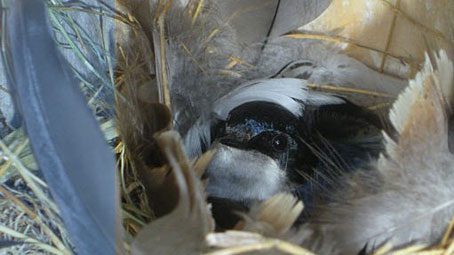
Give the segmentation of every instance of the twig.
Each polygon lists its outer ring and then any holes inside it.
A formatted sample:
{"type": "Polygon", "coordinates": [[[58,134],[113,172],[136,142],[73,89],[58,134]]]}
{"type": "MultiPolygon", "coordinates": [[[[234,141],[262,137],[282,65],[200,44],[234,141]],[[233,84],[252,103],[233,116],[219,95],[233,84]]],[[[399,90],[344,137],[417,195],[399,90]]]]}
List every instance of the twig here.
{"type": "Polygon", "coordinates": [[[158,57],[160,61],[160,65],[157,66],[160,67],[159,73],[160,73],[159,77],[161,82],[161,86],[163,94],[163,98],[162,99],[164,104],[170,108],[171,108],[170,94],[169,87],[169,83],[167,75],[167,70],[166,47],[166,43],[167,41],[165,37],[165,12],[163,12],[158,18],[157,23],[158,27],[159,39],[159,45],[160,53],[158,57]]]}
{"type": "Polygon", "coordinates": [[[453,216],[451,221],[447,228],[447,229],[442,239],[441,244],[443,246],[447,245],[449,239],[452,234],[454,234],[454,216],[453,216]]]}
{"type": "Polygon", "coordinates": [[[311,90],[330,91],[344,93],[358,94],[376,97],[391,98],[395,98],[395,96],[384,93],[376,92],[367,90],[348,87],[341,87],[333,85],[332,85],[307,84],[308,88],[313,89],[311,90]]]}
{"type": "Polygon", "coordinates": [[[194,14],[192,18],[192,25],[194,25],[203,8],[204,4],[204,0],[199,0],[194,14]]]}
{"type": "Polygon", "coordinates": [[[401,61],[419,66],[415,60],[400,56],[395,55],[390,52],[386,52],[382,50],[378,49],[365,45],[359,43],[354,41],[351,39],[336,35],[330,36],[331,35],[319,34],[297,33],[291,33],[285,36],[288,38],[297,39],[310,39],[330,42],[337,43],[346,43],[350,45],[355,47],[362,48],[373,51],[383,54],[387,54],[387,55],[400,60],[401,61]]]}
{"type": "MultiPolygon", "coordinates": [[[[389,33],[387,39],[385,49],[385,53],[383,54],[381,62],[379,71],[382,73],[383,73],[386,60],[389,50],[393,37],[396,25],[397,17],[398,16],[397,13],[394,13],[389,33]]],[[[396,8],[399,9],[400,5],[400,0],[397,0],[396,3],[396,8]]]]}
{"type": "Polygon", "coordinates": [[[382,103],[366,107],[370,110],[373,111],[379,110],[384,108],[389,107],[392,105],[392,102],[385,102],[387,103],[382,103]]]}
{"type": "Polygon", "coordinates": [[[416,253],[428,247],[425,245],[414,245],[416,246],[411,246],[395,251],[392,252],[393,255],[401,255],[418,254],[416,253]]]}

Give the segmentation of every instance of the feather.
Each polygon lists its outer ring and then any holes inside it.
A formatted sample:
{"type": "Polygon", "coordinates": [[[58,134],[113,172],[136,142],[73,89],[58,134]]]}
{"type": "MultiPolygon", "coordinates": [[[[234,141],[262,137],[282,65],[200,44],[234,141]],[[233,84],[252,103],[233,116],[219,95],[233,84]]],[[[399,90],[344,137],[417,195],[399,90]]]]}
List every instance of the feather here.
{"type": "Polygon", "coordinates": [[[159,131],[168,129],[170,125],[171,115],[169,109],[164,105],[156,103],[149,103],[142,100],[138,95],[140,92],[133,82],[127,83],[131,77],[125,76],[125,86],[117,91],[116,112],[119,136],[125,149],[125,160],[124,164],[128,171],[133,171],[140,179],[141,184],[144,186],[148,205],[153,213],[157,216],[163,215],[169,212],[173,209],[176,203],[176,194],[168,193],[164,195],[169,180],[167,177],[168,169],[162,167],[165,162],[165,158],[160,150],[153,135],[159,131]]]}
{"type": "Polygon", "coordinates": [[[203,188],[188,160],[183,152],[179,136],[176,132],[168,131],[157,136],[157,140],[167,159],[172,170],[171,175],[174,182],[173,187],[177,189],[178,199],[178,203],[175,209],[170,213],[152,222],[141,230],[134,240],[132,247],[132,254],[200,254],[205,247],[205,236],[210,232],[214,230],[214,225],[207,205],[205,199],[203,188]]]}
{"type": "Polygon", "coordinates": [[[342,47],[344,51],[373,69],[406,79],[412,78],[419,70],[424,59],[424,53],[427,49],[427,41],[432,45],[431,49],[447,49],[448,56],[453,56],[452,48],[454,19],[451,14],[454,10],[454,2],[449,0],[433,1],[415,0],[381,1],[348,0],[348,1],[337,0],[332,3],[319,18],[301,28],[301,38],[313,38],[317,40],[328,40],[342,47]]]}
{"type": "Polygon", "coordinates": [[[217,150],[213,149],[206,152],[196,159],[193,164],[194,169],[196,173],[197,177],[201,178],[205,172],[205,171],[210,163],[216,151],[217,150]]]}
{"type": "Polygon", "coordinates": [[[288,233],[288,232],[300,215],[303,210],[303,203],[291,195],[284,193],[275,195],[263,202],[252,207],[249,213],[243,216],[245,221],[240,225],[242,230],[256,232],[269,237],[281,237],[288,233]]]}
{"type": "Polygon", "coordinates": [[[263,42],[268,37],[275,37],[280,36],[308,23],[318,17],[330,4],[332,0],[313,1],[315,0],[266,0],[240,1],[236,0],[232,1],[218,1],[217,2],[219,10],[225,21],[233,27],[240,43],[250,44],[263,42]],[[248,24],[246,27],[244,24],[248,24]]]}
{"type": "Polygon", "coordinates": [[[226,120],[229,113],[235,108],[248,102],[259,101],[274,103],[281,106],[289,111],[294,115],[300,117],[303,115],[303,110],[304,104],[300,104],[303,102],[306,104],[316,105],[327,104],[340,104],[345,102],[342,99],[328,95],[308,92],[307,86],[303,80],[295,79],[271,79],[267,80],[252,81],[237,88],[236,89],[220,99],[215,103],[214,110],[216,117],[222,120],[226,120]]]}
{"type": "MultiPolygon", "coordinates": [[[[235,41],[232,29],[224,25],[216,14],[212,1],[208,1],[203,13],[193,23],[191,14],[175,5],[168,10],[165,24],[166,32],[165,37],[167,44],[167,62],[169,87],[175,127],[181,134],[185,135],[198,118],[206,114],[208,109],[212,109],[214,102],[240,84],[244,80],[236,75],[226,75],[224,71],[229,63],[229,56],[241,56],[241,47],[235,41]]],[[[244,71],[238,68],[231,68],[230,72],[237,73],[240,77],[244,71]]]]}
{"type": "Polygon", "coordinates": [[[406,158],[410,158],[414,157],[413,153],[420,153],[429,149],[439,151],[443,151],[447,150],[447,111],[451,107],[448,100],[452,95],[453,68],[452,64],[443,51],[435,63],[431,63],[428,54],[423,68],[410,83],[408,88],[401,94],[391,110],[390,115],[390,119],[399,134],[399,141],[397,147],[402,151],[394,151],[388,155],[397,161],[401,161],[406,158]],[[442,69],[434,70],[434,65],[438,66],[442,69]]]}
{"type": "Polygon", "coordinates": [[[147,30],[152,25],[148,21],[150,9],[147,1],[119,1],[119,5],[123,10],[135,15],[138,20],[130,26],[118,22],[116,34],[116,40],[118,44],[116,49],[117,63],[116,118],[116,124],[121,141],[124,146],[124,157],[122,158],[125,171],[137,175],[146,192],[144,204],[148,204],[153,214],[158,217],[168,213],[174,208],[177,202],[177,195],[166,188],[171,181],[167,176],[169,169],[163,166],[166,160],[158,146],[154,136],[157,132],[169,129],[172,123],[172,117],[169,108],[160,102],[164,102],[162,91],[155,77],[155,62],[148,56],[152,55],[150,42],[151,30],[147,30]]]}
{"type": "Polygon", "coordinates": [[[197,120],[195,124],[191,127],[184,138],[185,150],[189,158],[194,158],[203,153],[203,149],[204,145],[211,143],[211,126],[214,120],[208,117],[202,117],[197,120]]]}
{"type": "MultiPolygon", "coordinates": [[[[8,45],[6,55],[9,72],[9,84],[14,92],[16,104],[24,119],[35,157],[45,178],[53,198],[59,206],[58,210],[67,228],[78,254],[94,254],[122,252],[121,242],[123,231],[119,227],[119,195],[116,185],[114,158],[105,141],[98,124],[87,106],[74,75],[58,50],[51,32],[44,1],[13,1],[7,21],[8,26],[5,41],[8,45]]],[[[50,209],[56,211],[56,207],[50,209]]]]}
{"type": "Polygon", "coordinates": [[[263,241],[263,236],[256,233],[230,230],[232,231],[227,231],[223,233],[210,233],[206,238],[209,246],[221,247],[223,248],[236,246],[243,245],[251,244],[263,241]]]}
{"type": "MultiPolygon", "coordinates": [[[[391,121],[398,132],[399,139],[395,141],[388,137],[386,141],[386,153],[381,156],[377,163],[372,165],[373,169],[360,172],[348,178],[350,183],[333,195],[334,202],[320,206],[318,215],[311,220],[310,228],[316,233],[311,240],[320,239],[325,243],[334,243],[339,254],[351,254],[360,251],[367,243],[370,250],[386,242],[399,246],[415,242],[425,245],[433,243],[441,238],[445,227],[454,214],[454,158],[448,148],[448,102],[452,102],[453,72],[453,65],[442,50],[432,63],[427,56],[423,68],[396,101],[390,114],[391,121]]],[[[323,253],[327,247],[320,247],[319,252],[323,253]]]]}
{"type": "Polygon", "coordinates": [[[361,106],[367,107],[380,104],[387,103],[391,104],[397,96],[408,84],[406,80],[397,78],[376,71],[370,68],[363,63],[341,52],[339,48],[327,46],[322,43],[311,40],[300,40],[284,37],[281,37],[270,40],[267,47],[263,52],[260,60],[257,64],[261,68],[257,71],[264,76],[271,74],[277,78],[296,78],[305,80],[316,88],[325,85],[330,85],[335,88],[337,87],[340,89],[331,91],[341,94],[349,100],[361,106]],[[342,87],[353,89],[349,92],[342,92],[342,87]],[[359,89],[367,93],[356,93],[359,89]]]}
{"type": "Polygon", "coordinates": [[[310,255],[315,255],[308,250],[291,243],[286,242],[279,239],[266,238],[256,233],[240,231],[227,231],[223,233],[212,233],[207,236],[207,241],[210,246],[222,248],[206,254],[209,255],[218,255],[241,254],[260,254],[281,255],[287,254],[310,255]]]}

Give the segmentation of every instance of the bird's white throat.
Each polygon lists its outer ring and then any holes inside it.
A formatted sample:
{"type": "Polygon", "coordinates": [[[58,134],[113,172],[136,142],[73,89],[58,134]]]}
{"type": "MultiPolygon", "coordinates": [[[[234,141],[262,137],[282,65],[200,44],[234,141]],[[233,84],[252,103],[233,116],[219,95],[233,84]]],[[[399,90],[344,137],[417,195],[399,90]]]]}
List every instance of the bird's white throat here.
{"type": "Polygon", "coordinates": [[[285,170],[281,169],[275,160],[259,152],[252,150],[245,151],[228,146],[219,144],[216,152],[207,170],[208,183],[207,190],[208,196],[235,200],[240,201],[263,200],[268,198],[277,193],[284,191],[286,180],[285,170]]]}

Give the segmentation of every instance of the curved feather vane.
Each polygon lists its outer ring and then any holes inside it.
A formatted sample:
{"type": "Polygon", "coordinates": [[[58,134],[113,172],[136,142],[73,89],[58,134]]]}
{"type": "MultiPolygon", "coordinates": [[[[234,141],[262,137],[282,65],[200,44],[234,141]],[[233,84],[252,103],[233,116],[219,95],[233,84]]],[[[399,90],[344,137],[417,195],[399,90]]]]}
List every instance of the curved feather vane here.
{"type": "Polygon", "coordinates": [[[205,236],[210,232],[214,230],[214,223],[205,200],[203,189],[200,180],[196,177],[196,173],[186,157],[183,150],[179,135],[173,131],[169,131],[161,134],[156,138],[168,161],[171,173],[168,178],[172,179],[168,188],[169,190],[173,188],[177,189],[178,199],[178,203],[175,209],[170,213],[152,222],[141,230],[135,239],[133,245],[132,254],[200,254],[205,247],[205,236]]]}
{"type": "Polygon", "coordinates": [[[401,162],[404,160],[413,160],[414,154],[426,152],[436,153],[448,150],[448,114],[452,107],[454,84],[454,75],[453,64],[448,58],[445,51],[440,51],[435,60],[436,62],[432,63],[428,54],[422,71],[417,74],[414,80],[410,81],[409,87],[401,94],[391,110],[390,117],[393,125],[399,133],[399,139],[398,143],[388,140],[389,148],[387,152],[390,157],[397,161],[401,162]]]}
{"type": "Polygon", "coordinates": [[[35,156],[52,194],[59,207],[60,214],[65,223],[78,254],[113,254],[117,251],[121,253],[121,233],[118,227],[119,198],[116,188],[115,169],[113,156],[104,139],[97,122],[92,115],[73,75],[57,48],[51,33],[43,1],[11,0],[11,12],[8,18],[7,40],[10,52],[7,52],[10,74],[9,81],[16,100],[16,105],[22,114],[35,156]]]}
{"type": "Polygon", "coordinates": [[[454,135],[448,131],[449,111],[453,96],[454,81],[453,76],[453,65],[443,50],[434,57],[434,63],[427,57],[423,68],[400,96],[394,105],[390,114],[391,121],[398,133],[398,140],[386,137],[386,150],[372,170],[359,172],[349,179],[348,187],[340,189],[332,203],[320,207],[319,215],[312,220],[311,228],[320,232],[312,240],[321,238],[323,242],[332,246],[320,248],[321,254],[334,246],[340,254],[349,254],[358,252],[368,243],[369,250],[386,242],[399,246],[414,242],[427,245],[439,240],[442,236],[446,226],[454,214],[454,157],[448,149],[448,136],[454,135]]]}

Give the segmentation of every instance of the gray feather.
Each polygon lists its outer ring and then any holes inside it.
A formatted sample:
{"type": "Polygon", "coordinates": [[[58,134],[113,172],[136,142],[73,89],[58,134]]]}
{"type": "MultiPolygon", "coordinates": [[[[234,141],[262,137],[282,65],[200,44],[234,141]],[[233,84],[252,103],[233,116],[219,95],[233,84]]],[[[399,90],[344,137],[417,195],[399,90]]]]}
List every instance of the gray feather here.
{"type": "MultiPolygon", "coordinates": [[[[446,106],[445,101],[452,99],[453,73],[453,66],[443,51],[433,65],[427,57],[424,69],[410,82],[410,86],[400,95],[391,112],[391,119],[394,126],[399,133],[399,141],[386,138],[386,155],[382,155],[378,162],[372,165],[372,170],[361,172],[349,177],[349,184],[334,194],[334,202],[320,206],[317,216],[313,218],[310,227],[316,233],[310,242],[316,239],[322,239],[324,243],[334,244],[340,254],[350,254],[358,252],[368,243],[370,247],[388,242],[398,246],[416,242],[422,244],[431,244],[440,238],[454,213],[454,157],[448,149],[448,136],[446,106]],[[435,70],[435,65],[442,68],[435,70]]],[[[324,253],[326,248],[322,245],[319,252],[324,253]]]]}
{"type": "Polygon", "coordinates": [[[369,106],[377,104],[392,102],[397,96],[407,85],[408,81],[380,73],[370,68],[363,63],[341,52],[340,49],[328,46],[324,43],[312,40],[305,40],[280,37],[270,40],[264,51],[258,64],[260,67],[259,71],[262,76],[273,74],[277,77],[288,78],[297,78],[307,80],[309,84],[320,85],[333,85],[341,88],[345,87],[370,91],[382,95],[374,97],[352,93],[345,94],[346,97],[353,102],[363,106],[369,106]]]}

